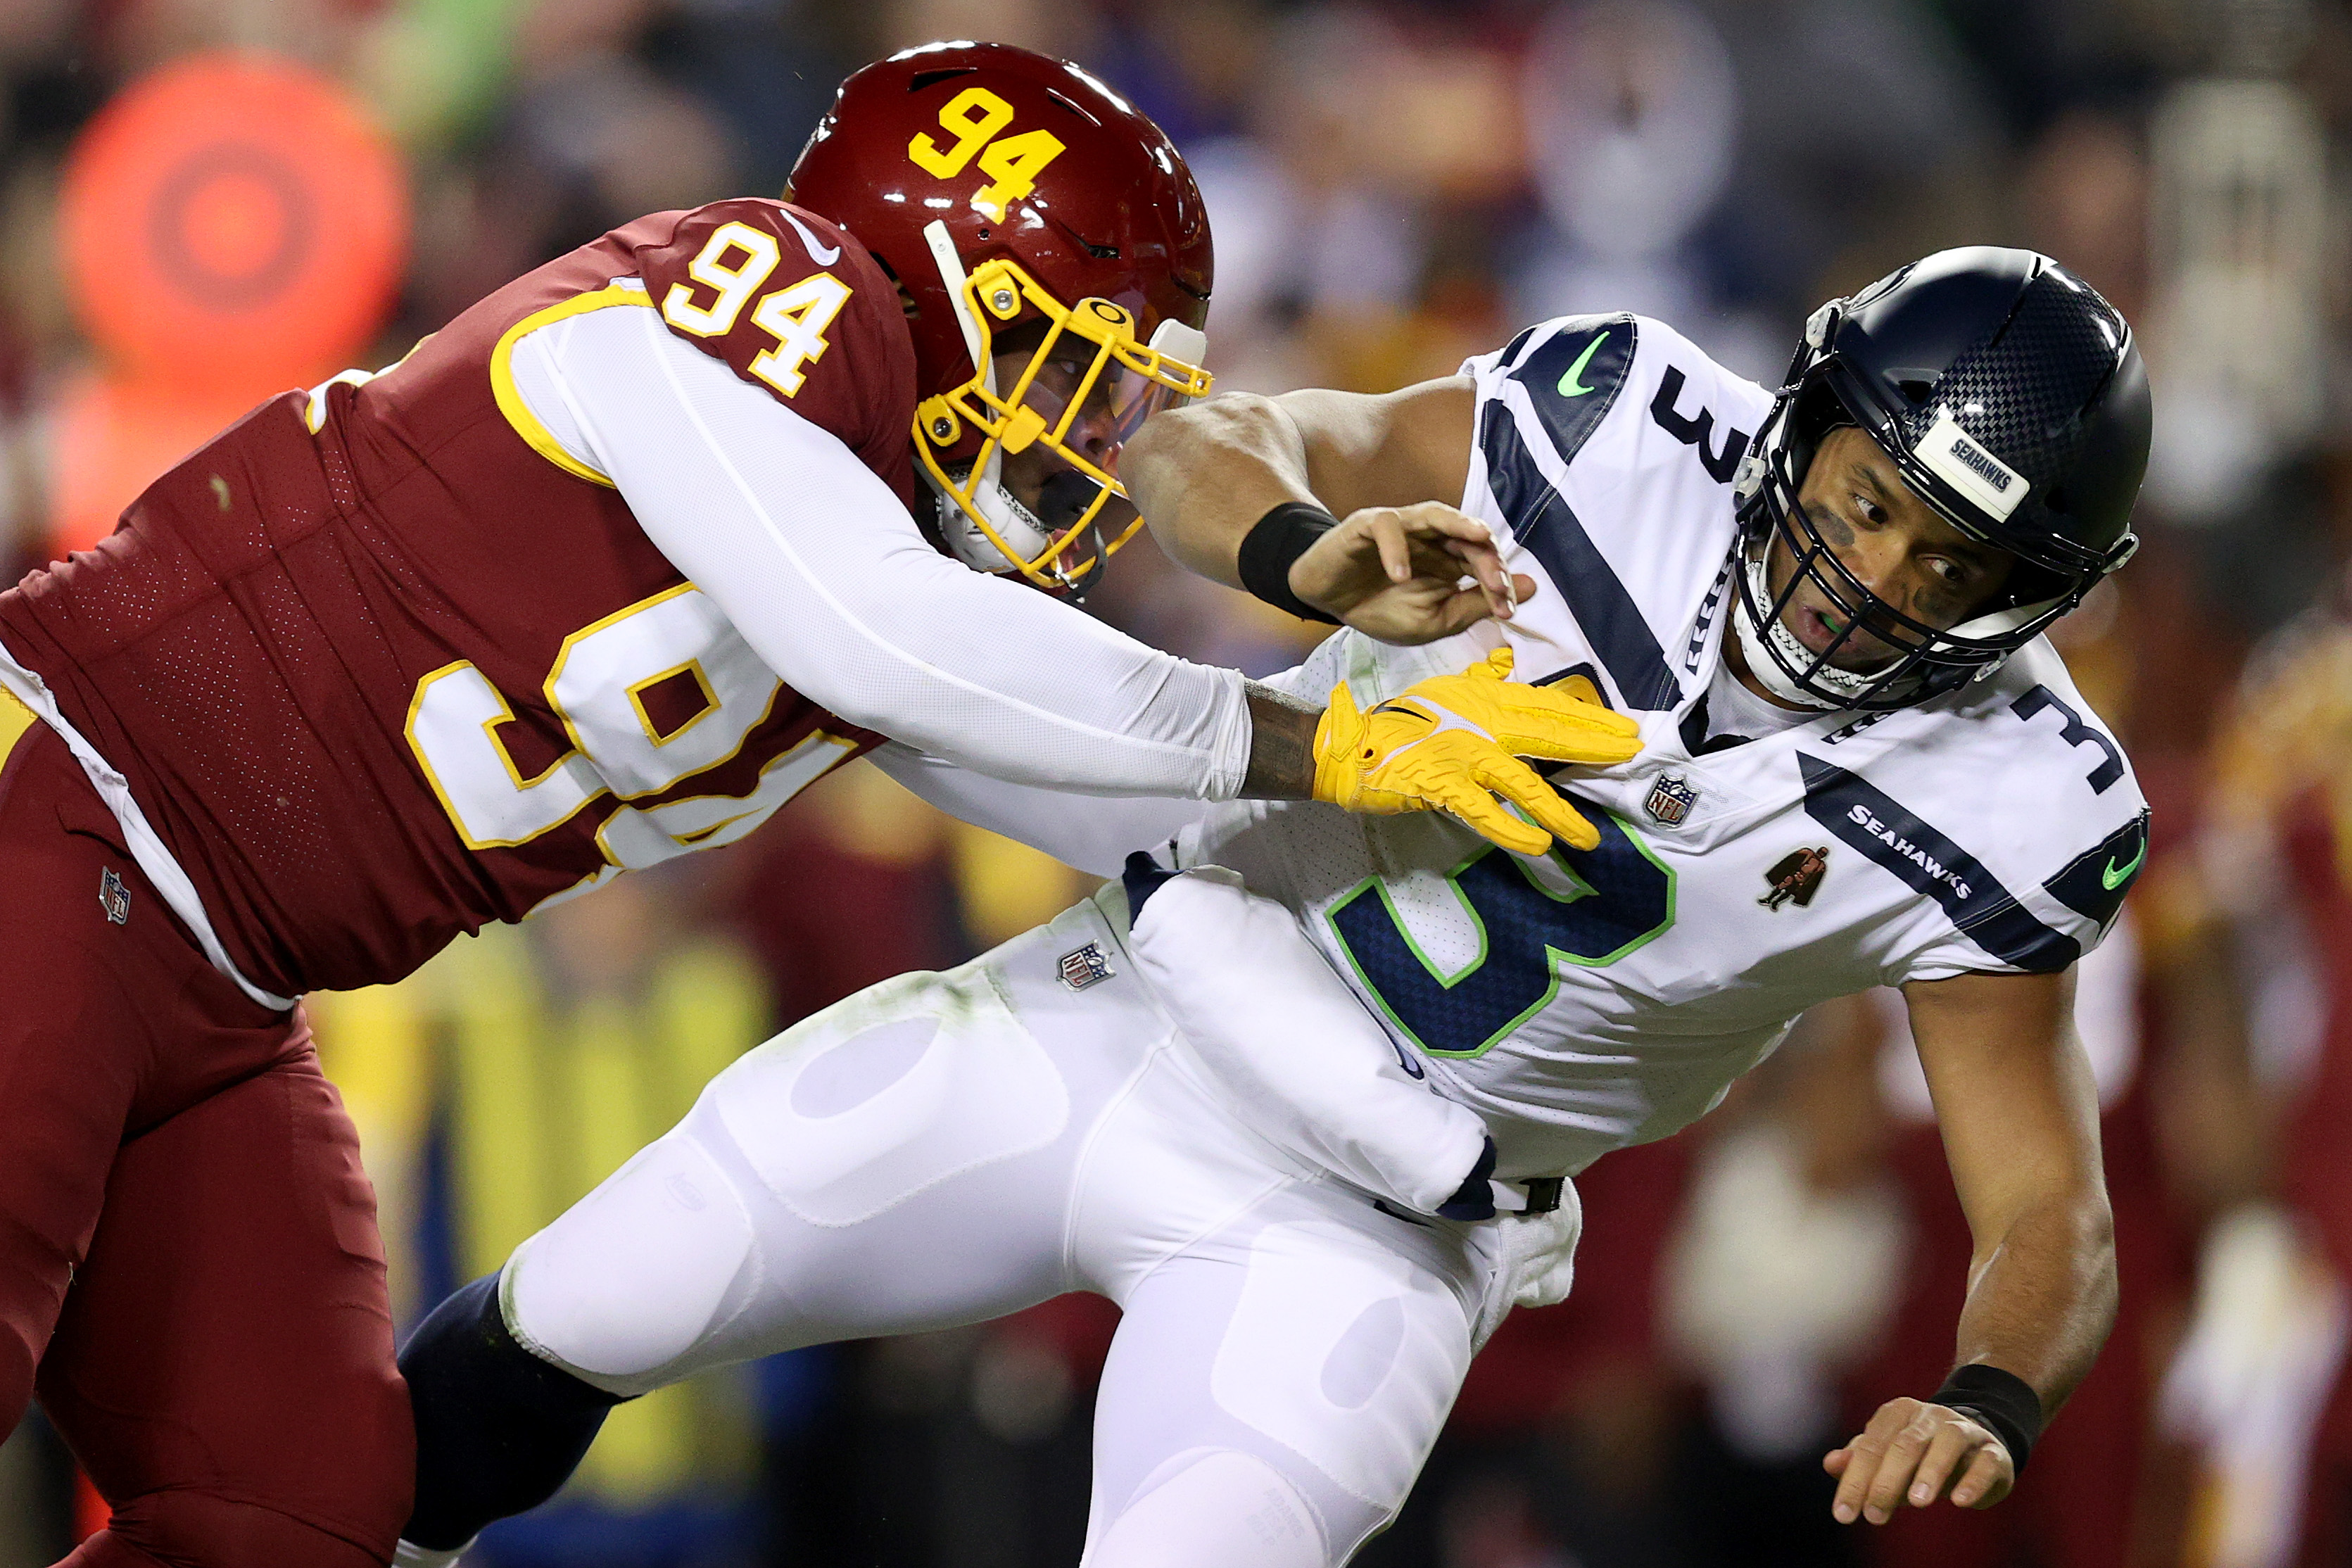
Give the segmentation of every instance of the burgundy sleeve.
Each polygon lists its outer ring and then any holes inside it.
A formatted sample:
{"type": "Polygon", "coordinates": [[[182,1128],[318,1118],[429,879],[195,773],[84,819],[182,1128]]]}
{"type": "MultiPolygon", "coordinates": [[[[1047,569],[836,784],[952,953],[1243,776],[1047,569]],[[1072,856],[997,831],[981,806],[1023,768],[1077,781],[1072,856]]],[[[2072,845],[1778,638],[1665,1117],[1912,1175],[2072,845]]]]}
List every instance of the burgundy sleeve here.
{"type": "Polygon", "coordinates": [[[739,378],[763,388],[798,415],[839,438],[910,508],[914,502],[910,430],[916,396],[914,355],[895,283],[862,246],[829,220],[774,200],[738,197],[684,213],[664,240],[635,247],[639,274],[670,331],[730,365],[739,378]]]}

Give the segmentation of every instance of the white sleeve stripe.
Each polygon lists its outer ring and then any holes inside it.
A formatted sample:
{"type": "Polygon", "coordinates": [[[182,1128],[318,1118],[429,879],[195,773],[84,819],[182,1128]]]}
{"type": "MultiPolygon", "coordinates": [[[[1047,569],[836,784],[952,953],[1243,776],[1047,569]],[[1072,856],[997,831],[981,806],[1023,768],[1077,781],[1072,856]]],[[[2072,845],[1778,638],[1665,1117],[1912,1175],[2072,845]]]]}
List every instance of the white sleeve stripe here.
{"type": "MultiPolygon", "coordinates": [[[[561,431],[547,423],[544,414],[534,407],[551,435],[584,466],[610,474],[592,453],[580,449],[589,446],[583,433],[591,428],[591,422],[572,393],[566,373],[564,349],[568,348],[572,323],[567,321],[525,337],[517,347],[534,346],[534,340],[545,338],[552,341],[536,345],[539,359],[547,371],[554,391],[571,418],[570,429],[561,431]]],[[[518,391],[523,390],[518,376],[518,391]]]]}
{"type": "Polygon", "coordinates": [[[559,348],[573,320],[566,318],[537,327],[515,339],[507,364],[513,392],[544,437],[581,468],[601,475],[604,472],[582,434],[587,424],[565,384],[559,348]],[[551,405],[558,405],[570,416],[568,422],[551,405]]]}

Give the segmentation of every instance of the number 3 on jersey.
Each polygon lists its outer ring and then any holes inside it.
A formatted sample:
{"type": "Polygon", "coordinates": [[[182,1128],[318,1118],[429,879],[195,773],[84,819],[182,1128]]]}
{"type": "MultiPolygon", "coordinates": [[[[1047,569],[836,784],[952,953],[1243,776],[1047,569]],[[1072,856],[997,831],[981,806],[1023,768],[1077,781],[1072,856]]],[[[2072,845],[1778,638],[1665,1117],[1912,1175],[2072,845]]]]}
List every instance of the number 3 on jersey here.
{"type": "Polygon", "coordinates": [[[1327,917],[1361,979],[1393,1021],[1432,1056],[1475,1057],[1491,1048],[1546,1005],[1558,989],[1559,963],[1598,968],[1615,962],[1663,933],[1675,921],[1675,876],[1624,823],[1588,804],[1584,813],[1600,831],[1601,843],[1591,852],[1555,847],[1541,873],[1506,851],[1486,846],[1444,878],[1476,934],[1477,951],[1466,964],[1449,972],[1432,959],[1412,932],[1388,883],[1371,878],[1333,905],[1327,917]]]}
{"type": "MultiPolygon", "coordinates": [[[[678,330],[700,337],[719,337],[732,330],[747,304],[777,269],[782,255],[776,237],[739,221],[719,226],[687,268],[691,280],[716,292],[708,304],[698,303],[695,289],[682,282],[671,285],[660,305],[664,320],[678,330]]],[[[806,381],[803,366],[821,359],[830,345],[824,335],[853,291],[830,273],[818,270],[764,295],[751,313],[751,322],[776,339],[776,345],[754,357],[748,369],[787,398],[796,395],[806,381]]]]}

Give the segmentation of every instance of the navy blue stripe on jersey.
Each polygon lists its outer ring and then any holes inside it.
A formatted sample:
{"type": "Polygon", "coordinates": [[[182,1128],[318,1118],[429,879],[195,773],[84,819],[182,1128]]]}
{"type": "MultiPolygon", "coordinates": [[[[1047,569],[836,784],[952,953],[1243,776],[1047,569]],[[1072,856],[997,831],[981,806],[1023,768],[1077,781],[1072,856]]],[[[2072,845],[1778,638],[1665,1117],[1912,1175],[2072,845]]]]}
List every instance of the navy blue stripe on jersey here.
{"type": "Polygon", "coordinates": [[[1517,354],[1538,329],[1531,325],[1513,338],[1498,354],[1498,362],[1507,368],[1513,363],[1517,354]]]}
{"type": "Polygon", "coordinates": [[[2073,862],[2044,884],[2045,889],[2064,905],[2097,923],[2103,931],[2111,924],[2144,864],[2147,847],[2148,812],[2144,808],[2135,818],[2073,862]]]}
{"type": "Polygon", "coordinates": [[[1685,672],[1696,676],[1706,637],[1712,627],[1717,609],[1724,602],[1735,569],[1742,559],[1743,547],[1736,542],[1701,605],[1685,652],[1685,672]]]}
{"type": "Polygon", "coordinates": [[[1632,367],[1637,335],[1635,323],[1629,315],[1589,319],[1563,326],[1535,349],[1509,378],[1524,385],[1528,401],[1563,465],[1570,463],[1613,405],[1632,367]]]}
{"type": "Polygon", "coordinates": [[[1974,942],[2004,963],[2032,973],[2059,973],[2080,958],[2080,945],[2073,937],[2046,926],[2021,905],[1984,865],[1939,831],[1856,774],[1800,752],[1808,815],[1916,890],[1934,899],[1955,925],[1974,942]]]}
{"type": "Polygon", "coordinates": [[[1626,708],[1645,710],[1671,710],[1680,703],[1683,692],[1640,609],[1558,490],[1539,470],[1508,408],[1498,398],[1486,403],[1481,420],[1480,445],[1486,462],[1488,483],[1499,510],[1515,535],[1539,561],[1601,661],[1626,708]]]}

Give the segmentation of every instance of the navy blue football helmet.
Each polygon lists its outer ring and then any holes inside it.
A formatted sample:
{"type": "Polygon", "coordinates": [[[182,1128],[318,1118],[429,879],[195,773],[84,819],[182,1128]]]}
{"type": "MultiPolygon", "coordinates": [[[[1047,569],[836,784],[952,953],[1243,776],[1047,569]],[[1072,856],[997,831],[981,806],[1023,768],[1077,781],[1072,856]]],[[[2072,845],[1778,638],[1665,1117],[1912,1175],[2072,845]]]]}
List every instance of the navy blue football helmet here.
{"type": "Polygon", "coordinates": [[[1744,554],[1737,626],[1752,670],[1777,696],[1811,706],[1866,710],[1895,709],[1943,694],[1990,671],[2066,613],[2138,547],[2129,522],[2150,447],[2151,405],[2147,376],[2128,324],[2103,297],[2049,258],[2028,250],[1977,247],[1937,252],[1814,312],[1778,397],[1736,479],[1744,554]],[[1860,427],[1889,456],[1910,489],[1958,530],[2016,557],[2000,600],[1948,629],[1923,624],[1874,595],[1838,559],[1797,501],[1807,470],[1825,434],[1844,424],[1860,427]],[[1838,638],[1817,655],[1780,622],[1801,582],[1811,581],[1846,617],[1838,638]],[[1837,668],[1835,657],[1865,630],[1897,654],[1867,672],[1837,668]],[[1769,565],[1774,541],[1783,543],[1795,568],[1776,590],[1769,565]]]}

